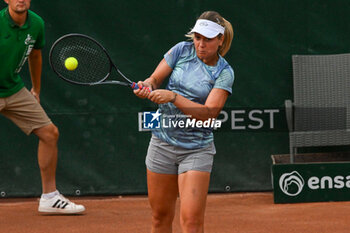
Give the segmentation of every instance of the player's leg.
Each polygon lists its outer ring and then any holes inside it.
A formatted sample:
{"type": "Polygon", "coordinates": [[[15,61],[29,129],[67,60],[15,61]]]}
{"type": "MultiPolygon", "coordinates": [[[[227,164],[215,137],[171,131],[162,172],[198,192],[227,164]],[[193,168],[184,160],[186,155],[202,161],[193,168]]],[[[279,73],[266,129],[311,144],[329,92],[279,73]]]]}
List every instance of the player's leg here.
{"type": "Polygon", "coordinates": [[[160,140],[156,137],[152,136],[148,149],[146,159],[148,192],[148,196],[152,211],[152,233],[168,233],[172,232],[172,224],[175,213],[175,207],[178,194],[178,166],[176,163],[176,154],[174,154],[174,147],[160,140]]]}
{"type": "Polygon", "coordinates": [[[210,177],[210,173],[201,171],[189,171],[179,175],[179,184],[180,206],[180,222],[183,233],[204,233],[204,217],[208,190],[210,177]]]}
{"type": "Polygon", "coordinates": [[[177,175],[169,174],[163,174],[155,173],[147,169],[148,198],[152,211],[152,233],[172,233],[172,223],[174,218],[176,202],[178,194],[178,190],[177,175]]]}
{"type": "Polygon", "coordinates": [[[183,233],[202,233],[204,230],[204,216],[207,196],[211,172],[215,153],[216,153],[214,143],[211,143],[208,147],[190,150],[182,150],[183,155],[179,157],[179,178],[178,176],[180,203],[180,222],[183,233]]]}
{"type": "Polygon", "coordinates": [[[57,127],[52,123],[48,125],[34,130],[33,133],[38,136],[39,140],[38,151],[38,160],[42,181],[42,187],[43,193],[48,193],[56,191],[56,178],[57,156],[58,151],[57,147],[57,143],[59,134],[57,127]]]}

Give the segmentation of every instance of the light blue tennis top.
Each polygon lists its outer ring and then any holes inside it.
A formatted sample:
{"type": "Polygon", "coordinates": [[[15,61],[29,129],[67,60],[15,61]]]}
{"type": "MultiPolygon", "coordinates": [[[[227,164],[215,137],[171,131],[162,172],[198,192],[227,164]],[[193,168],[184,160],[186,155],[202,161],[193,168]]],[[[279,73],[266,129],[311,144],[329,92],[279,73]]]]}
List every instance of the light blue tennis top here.
{"type": "MultiPolygon", "coordinates": [[[[205,104],[207,97],[213,88],[217,88],[227,90],[231,95],[234,78],[234,71],[224,58],[220,56],[216,66],[208,66],[197,57],[193,42],[180,42],[170,49],[164,56],[167,63],[173,70],[166,88],[181,95],[186,98],[194,102],[201,104],[205,104]]],[[[182,120],[186,121],[186,117],[173,103],[159,104],[159,111],[161,114],[161,127],[152,131],[155,136],[171,145],[189,149],[194,149],[207,147],[213,140],[212,128],[182,127],[171,125],[171,122],[178,122],[182,120]]]]}

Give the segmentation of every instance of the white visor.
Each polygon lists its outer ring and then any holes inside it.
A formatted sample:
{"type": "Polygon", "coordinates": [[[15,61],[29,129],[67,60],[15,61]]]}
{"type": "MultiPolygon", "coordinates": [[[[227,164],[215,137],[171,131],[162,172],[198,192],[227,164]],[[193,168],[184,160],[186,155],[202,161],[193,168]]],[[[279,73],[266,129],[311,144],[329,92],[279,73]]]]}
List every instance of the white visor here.
{"type": "Polygon", "coordinates": [[[198,19],[200,20],[197,20],[195,25],[193,29],[192,28],[191,33],[193,33],[195,32],[200,34],[208,38],[213,38],[217,36],[219,34],[224,34],[225,28],[222,26],[212,21],[203,19],[198,19]]]}

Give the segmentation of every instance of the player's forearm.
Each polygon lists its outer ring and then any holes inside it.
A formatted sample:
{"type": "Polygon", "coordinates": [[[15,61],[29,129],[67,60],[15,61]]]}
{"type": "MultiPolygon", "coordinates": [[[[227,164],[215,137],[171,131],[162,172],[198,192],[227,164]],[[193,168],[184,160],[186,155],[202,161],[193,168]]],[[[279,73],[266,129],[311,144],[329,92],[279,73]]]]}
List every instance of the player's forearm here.
{"type": "Polygon", "coordinates": [[[190,115],[193,118],[204,121],[210,118],[216,118],[219,114],[222,108],[218,107],[211,107],[197,103],[194,102],[178,94],[177,94],[176,98],[173,104],[179,109],[186,115],[190,115]]]}
{"type": "Polygon", "coordinates": [[[144,82],[150,84],[152,88],[152,90],[154,90],[158,89],[160,85],[158,84],[156,78],[155,78],[151,76],[152,77],[147,78],[144,82]]]}
{"type": "Polygon", "coordinates": [[[38,94],[40,94],[41,87],[41,83],[42,65],[42,61],[41,50],[33,50],[28,59],[29,69],[31,77],[32,85],[33,90],[38,94]]]}
{"type": "Polygon", "coordinates": [[[172,69],[166,62],[164,58],[163,58],[155,70],[149,78],[144,81],[145,82],[151,84],[153,90],[158,89],[162,84],[165,78],[169,76],[171,74],[172,70],[172,69]]]}
{"type": "Polygon", "coordinates": [[[226,101],[229,94],[226,90],[215,88],[210,92],[204,104],[200,104],[192,101],[180,95],[176,95],[175,102],[173,99],[171,102],[184,113],[193,117],[199,120],[206,120],[210,118],[216,118],[220,113],[225,104],[226,101]]]}

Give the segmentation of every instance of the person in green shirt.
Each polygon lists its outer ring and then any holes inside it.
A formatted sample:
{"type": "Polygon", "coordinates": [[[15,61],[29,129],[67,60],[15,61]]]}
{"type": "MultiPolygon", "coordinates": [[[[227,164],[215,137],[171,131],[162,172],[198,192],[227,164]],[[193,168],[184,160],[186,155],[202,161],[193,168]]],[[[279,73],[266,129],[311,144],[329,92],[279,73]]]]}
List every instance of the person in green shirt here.
{"type": "Polygon", "coordinates": [[[40,99],[42,64],[42,56],[41,49],[45,46],[44,29],[44,22],[41,17],[29,10],[30,6],[31,0],[4,0],[9,6],[0,11],[0,113],[12,121],[24,132],[28,135],[32,133],[36,135],[39,139],[38,154],[38,161],[41,173],[42,187],[42,194],[40,199],[38,211],[45,213],[54,213],[67,214],[82,213],[86,208],[82,205],[77,205],[66,198],[58,192],[56,188],[57,144],[59,133],[58,129],[51,121],[43,109],[40,104],[40,99]],[[19,74],[27,59],[32,83],[32,87],[30,91],[24,86],[24,83],[19,74]]]}

